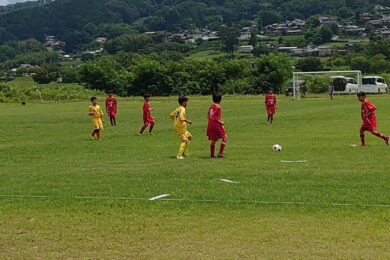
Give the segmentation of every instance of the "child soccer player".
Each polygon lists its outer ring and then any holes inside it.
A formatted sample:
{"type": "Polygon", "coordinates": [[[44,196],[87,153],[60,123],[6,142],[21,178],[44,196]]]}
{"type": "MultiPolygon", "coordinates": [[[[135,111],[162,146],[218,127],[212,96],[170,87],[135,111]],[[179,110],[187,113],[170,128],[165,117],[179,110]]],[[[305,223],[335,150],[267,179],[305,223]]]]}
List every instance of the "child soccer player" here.
{"type": "Polygon", "coordinates": [[[191,133],[187,131],[187,124],[192,124],[192,121],[187,119],[186,116],[186,112],[185,108],[187,107],[188,103],[188,98],[184,97],[179,97],[178,102],[180,106],[169,115],[170,118],[174,120],[174,126],[175,130],[182,142],[179,149],[177,156],[177,159],[184,159],[184,156],[189,156],[188,151],[189,145],[192,139],[192,137],[191,133]]]}
{"type": "Polygon", "coordinates": [[[389,137],[386,136],[381,133],[376,131],[376,117],[375,112],[376,108],[370,101],[366,99],[366,95],[364,92],[360,92],[357,94],[359,102],[362,102],[361,111],[361,115],[363,122],[360,131],[361,146],[365,146],[365,137],[364,132],[367,131],[371,132],[374,135],[378,137],[383,139],[388,146],[389,144],[389,137]]]}
{"type": "Polygon", "coordinates": [[[266,109],[268,117],[267,122],[270,124],[272,124],[273,120],[273,117],[275,113],[276,109],[276,97],[273,93],[273,91],[270,87],[268,90],[268,94],[266,95],[265,100],[266,109]]]}
{"type": "Polygon", "coordinates": [[[215,158],[215,148],[216,142],[220,139],[222,139],[219,152],[218,154],[218,158],[223,158],[225,157],[223,152],[226,145],[227,139],[226,133],[224,127],[224,122],[221,118],[221,108],[220,104],[222,100],[222,96],[218,94],[213,95],[213,100],[214,104],[210,106],[208,113],[208,125],[206,134],[211,142],[210,147],[211,158],[215,158]]]}
{"type": "Polygon", "coordinates": [[[95,135],[96,133],[97,140],[101,141],[101,135],[100,130],[103,130],[103,115],[104,115],[103,111],[99,105],[97,103],[98,101],[96,97],[92,97],[91,99],[92,105],[89,106],[87,114],[90,116],[91,116],[92,122],[94,128],[92,133],[91,135],[93,139],[95,135]]]}
{"type": "Polygon", "coordinates": [[[106,108],[107,113],[110,118],[110,122],[112,126],[116,126],[116,122],[117,104],[117,100],[114,96],[113,98],[113,93],[112,91],[108,91],[108,97],[107,97],[105,102],[106,108]]]}
{"type": "Polygon", "coordinates": [[[149,102],[151,96],[150,94],[146,94],[144,95],[143,114],[143,118],[144,124],[139,133],[139,135],[142,135],[145,130],[148,126],[150,126],[149,131],[150,136],[154,127],[155,123],[154,119],[151,114],[151,111],[154,111],[154,109],[150,107],[149,102]]]}

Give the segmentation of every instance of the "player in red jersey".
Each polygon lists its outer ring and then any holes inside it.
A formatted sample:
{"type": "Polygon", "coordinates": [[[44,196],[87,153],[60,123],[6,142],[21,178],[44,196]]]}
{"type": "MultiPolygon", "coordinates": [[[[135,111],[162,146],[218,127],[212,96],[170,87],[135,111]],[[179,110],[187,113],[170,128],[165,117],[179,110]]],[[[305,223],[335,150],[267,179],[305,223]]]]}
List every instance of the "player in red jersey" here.
{"type": "Polygon", "coordinates": [[[116,126],[116,122],[117,104],[117,100],[114,96],[113,98],[113,93],[112,91],[108,91],[108,97],[107,97],[105,102],[106,108],[107,113],[110,118],[110,122],[112,126],[116,126]]]}
{"type": "Polygon", "coordinates": [[[361,109],[361,115],[363,122],[363,123],[360,130],[361,146],[365,146],[365,137],[364,132],[367,131],[371,132],[374,135],[378,137],[383,139],[388,146],[389,144],[389,137],[384,135],[376,130],[376,117],[375,112],[376,108],[370,101],[366,99],[366,95],[364,92],[360,92],[357,94],[359,102],[362,102],[361,109]]]}
{"type": "Polygon", "coordinates": [[[221,108],[220,104],[222,99],[222,96],[218,94],[213,95],[213,100],[214,104],[210,106],[208,113],[208,125],[206,134],[211,142],[210,149],[211,154],[211,158],[215,158],[215,148],[216,142],[220,139],[222,139],[219,152],[218,154],[218,158],[224,158],[224,150],[226,145],[227,139],[226,133],[224,127],[224,122],[221,118],[221,108]]]}
{"type": "Polygon", "coordinates": [[[267,122],[270,124],[272,124],[274,115],[276,110],[276,106],[277,100],[276,102],[276,97],[273,93],[273,89],[269,88],[268,93],[265,97],[265,103],[267,114],[268,115],[267,122]]]}
{"type": "Polygon", "coordinates": [[[144,95],[143,114],[143,118],[144,124],[139,133],[139,135],[142,135],[145,130],[148,126],[150,126],[149,131],[150,136],[154,127],[155,123],[154,119],[151,114],[151,111],[154,111],[154,109],[150,107],[149,102],[151,96],[150,94],[146,94],[144,95]]]}

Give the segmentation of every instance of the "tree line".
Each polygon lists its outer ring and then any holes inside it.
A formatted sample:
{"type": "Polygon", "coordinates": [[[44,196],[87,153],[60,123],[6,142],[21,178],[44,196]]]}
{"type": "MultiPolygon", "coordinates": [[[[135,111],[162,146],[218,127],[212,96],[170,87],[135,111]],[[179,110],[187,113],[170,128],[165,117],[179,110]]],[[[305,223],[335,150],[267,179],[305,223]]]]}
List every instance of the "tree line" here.
{"type": "MultiPolygon", "coordinates": [[[[70,51],[78,49],[85,44],[89,44],[96,36],[104,36],[110,39],[132,30],[138,33],[163,30],[170,31],[188,30],[207,27],[218,31],[221,25],[230,25],[234,24],[247,25],[255,19],[261,20],[263,25],[281,21],[286,19],[305,18],[318,14],[338,15],[341,9],[347,13],[361,12],[369,10],[376,4],[389,4],[384,0],[347,0],[343,1],[335,0],[322,1],[316,0],[289,0],[285,1],[273,0],[244,0],[240,1],[228,0],[146,0],[142,1],[134,0],[57,0],[49,4],[28,8],[19,8],[7,13],[0,15],[0,44],[12,40],[23,40],[34,38],[40,41],[44,40],[45,35],[54,35],[59,39],[66,42],[65,50],[70,51]]],[[[316,35],[308,36],[314,38],[330,32],[320,32],[316,35]]]]}

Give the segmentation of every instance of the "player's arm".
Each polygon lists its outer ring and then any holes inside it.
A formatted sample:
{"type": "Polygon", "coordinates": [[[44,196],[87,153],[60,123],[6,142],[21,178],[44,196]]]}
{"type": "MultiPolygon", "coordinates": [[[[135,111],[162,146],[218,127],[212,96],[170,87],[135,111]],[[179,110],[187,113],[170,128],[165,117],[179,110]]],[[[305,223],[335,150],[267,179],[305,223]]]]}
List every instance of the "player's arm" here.
{"type": "Polygon", "coordinates": [[[87,114],[90,116],[96,115],[95,114],[95,112],[90,108],[88,108],[88,110],[87,114]]]}
{"type": "Polygon", "coordinates": [[[175,117],[176,111],[174,111],[170,113],[169,117],[170,119],[174,119],[175,117]]]}

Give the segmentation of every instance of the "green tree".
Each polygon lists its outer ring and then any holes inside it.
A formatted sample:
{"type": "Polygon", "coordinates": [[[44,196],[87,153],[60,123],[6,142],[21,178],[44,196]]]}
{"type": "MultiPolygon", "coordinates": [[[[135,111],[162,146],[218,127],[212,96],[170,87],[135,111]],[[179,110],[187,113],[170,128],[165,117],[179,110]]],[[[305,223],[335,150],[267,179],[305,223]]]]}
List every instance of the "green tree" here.
{"type": "Polygon", "coordinates": [[[224,45],[226,51],[233,57],[233,55],[235,47],[239,42],[238,43],[238,38],[240,35],[240,30],[236,27],[232,27],[222,26],[219,32],[218,33],[219,38],[220,36],[221,41],[224,45]]]}
{"type": "Polygon", "coordinates": [[[34,81],[40,84],[47,84],[52,82],[56,82],[59,77],[58,68],[49,65],[45,65],[37,69],[33,77],[34,81]]]}
{"type": "Polygon", "coordinates": [[[293,69],[293,61],[289,55],[283,54],[276,55],[274,54],[267,55],[263,55],[255,61],[255,70],[254,74],[256,78],[254,85],[254,92],[259,93],[266,93],[267,89],[271,87],[277,92],[281,93],[283,90],[284,84],[291,78],[293,69]]]}
{"type": "Polygon", "coordinates": [[[296,63],[296,68],[304,72],[311,71],[323,71],[324,69],[324,67],[322,63],[320,58],[316,57],[307,57],[309,58],[299,59],[296,63]]]}
{"type": "Polygon", "coordinates": [[[350,66],[351,66],[351,69],[356,70],[361,70],[363,74],[364,73],[370,72],[370,66],[371,66],[370,62],[366,57],[362,56],[357,56],[353,58],[352,58],[350,66]]]}

